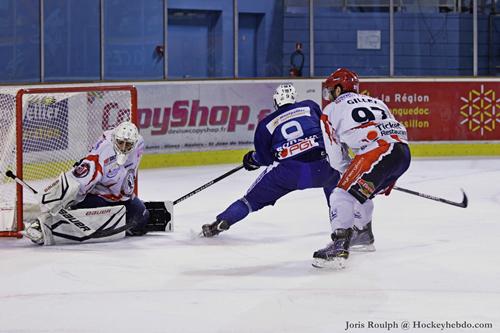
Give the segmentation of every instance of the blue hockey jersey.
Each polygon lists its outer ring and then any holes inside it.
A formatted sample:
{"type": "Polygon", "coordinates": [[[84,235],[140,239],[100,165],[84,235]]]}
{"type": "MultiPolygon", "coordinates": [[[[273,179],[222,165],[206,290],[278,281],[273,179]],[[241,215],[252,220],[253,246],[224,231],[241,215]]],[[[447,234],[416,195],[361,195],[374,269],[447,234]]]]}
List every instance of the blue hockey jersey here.
{"type": "Polygon", "coordinates": [[[318,104],[311,100],[306,100],[292,104],[284,105],[274,112],[268,115],[258,123],[255,133],[254,142],[256,152],[253,156],[260,165],[269,165],[276,161],[280,161],[292,158],[293,159],[306,153],[315,150],[324,150],[324,144],[322,131],[320,123],[320,118],[322,113],[318,104]]]}

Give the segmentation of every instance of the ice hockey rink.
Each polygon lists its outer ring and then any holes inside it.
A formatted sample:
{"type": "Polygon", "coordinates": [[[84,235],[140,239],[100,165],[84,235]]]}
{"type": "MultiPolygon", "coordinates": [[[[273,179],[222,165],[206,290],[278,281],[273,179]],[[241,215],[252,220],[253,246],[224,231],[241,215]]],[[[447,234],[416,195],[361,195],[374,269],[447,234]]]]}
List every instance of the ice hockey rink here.
{"type": "MultiPolygon", "coordinates": [[[[415,159],[409,170],[398,182],[399,186],[456,201],[461,201],[461,187],[469,196],[469,207],[464,209],[395,191],[388,197],[376,197],[373,225],[377,251],[372,253],[352,253],[348,268],[342,271],[317,270],[311,266],[312,253],[328,243],[330,231],[326,202],[320,189],[295,192],[283,198],[276,205],[254,213],[218,237],[211,239],[197,238],[201,225],[213,221],[215,216],[234,200],[242,196],[259,172],[240,171],[175,206],[175,232],[150,234],[140,238],[128,238],[119,242],[70,246],[38,247],[26,240],[0,239],[0,332],[204,332],[416,332],[500,332],[500,158],[473,158],[469,159],[415,159]],[[493,326],[483,328],[437,328],[437,323],[463,324],[493,326]]],[[[231,169],[236,165],[211,166],[145,170],[140,172],[140,196],[145,200],[174,200],[231,169]]]]}

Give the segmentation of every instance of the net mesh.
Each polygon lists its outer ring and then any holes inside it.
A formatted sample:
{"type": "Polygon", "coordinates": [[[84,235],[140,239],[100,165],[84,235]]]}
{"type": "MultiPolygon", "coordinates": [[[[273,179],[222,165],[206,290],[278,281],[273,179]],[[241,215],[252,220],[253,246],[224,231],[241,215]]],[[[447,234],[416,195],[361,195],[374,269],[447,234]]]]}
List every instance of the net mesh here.
{"type": "Polygon", "coordinates": [[[13,180],[5,176],[6,170],[11,170],[15,173],[21,173],[16,164],[17,154],[22,154],[22,171],[23,179],[36,189],[40,189],[47,185],[62,172],[67,171],[76,162],[83,158],[105,130],[111,129],[123,121],[132,120],[132,99],[130,89],[116,90],[107,90],[103,88],[90,87],[77,89],[84,90],[67,92],[64,88],[55,88],[45,92],[38,92],[33,88],[22,93],[22,144],[16,144],[16,89],[0,89],[0,202],[0,232],[16,230],[16,224],[13,218],[16,204],[28,205],[37,201],[31,191],[23,190],[23,203],[16,203],[16,186],[13,180]]]}

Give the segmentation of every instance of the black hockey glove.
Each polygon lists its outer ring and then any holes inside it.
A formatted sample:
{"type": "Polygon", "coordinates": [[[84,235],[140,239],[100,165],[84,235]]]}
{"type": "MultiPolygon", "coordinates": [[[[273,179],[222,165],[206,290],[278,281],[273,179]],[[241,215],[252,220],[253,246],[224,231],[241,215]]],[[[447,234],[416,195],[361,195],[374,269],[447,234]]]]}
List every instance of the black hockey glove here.
{"type": "Polygon", "coordinates": [[[256,160],[254,159],[253,154],[256,152],[254,151],[250,151],[246,153],[243,158],[243,165],[246,170],[251,171],[258,169],[260,166],[256,160]]]}
{"type": "Polygon", "coordinates": [[[217,221],[211,224],[206,224],[202,226],[202,231],[201,235],[208,238],[211,237],[218,235],[220,233],[229,229],[229,225],[227,221],[221,220],[223,221],[217,221]]]}

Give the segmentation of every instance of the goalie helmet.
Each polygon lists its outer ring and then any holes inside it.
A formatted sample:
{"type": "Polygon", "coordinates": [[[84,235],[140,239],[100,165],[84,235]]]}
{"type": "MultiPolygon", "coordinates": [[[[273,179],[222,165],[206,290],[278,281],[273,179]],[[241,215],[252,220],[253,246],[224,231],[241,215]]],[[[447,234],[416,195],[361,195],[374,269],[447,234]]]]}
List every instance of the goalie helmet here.
{"type": "Polygon", "coordinates": [[[117,164],[122,165],[126,162],[128,154],[133,151],[139,138],[138,128],[132,123],[127,121],[120,124],[113,130],[112,135],[112,140],[114,149],[117,155],[117,164]]]}
{"type": "Polygon", "coordinates": [[[344,68],[339,68],[328,77],[324,83],[324,95],[325,99],[329,99],[332,101],[339,96],[334,96],[333,92],[337,86],[340,86],[342,90],[341,94],[347,92],[352,92],[359,93],[359,80],[358,75],[354,72],[348,69],[344,68]]]}
{"type": "Polygon", "coordinates": [[[275,92],[273,96],[274,106],[275,110],[282,106],[286,104],[290,104],[295,103],[296,99],[296,91],[294,87],[291,83],[287,83],[289,84],[282,84],[277,87],[275,92]]]}

